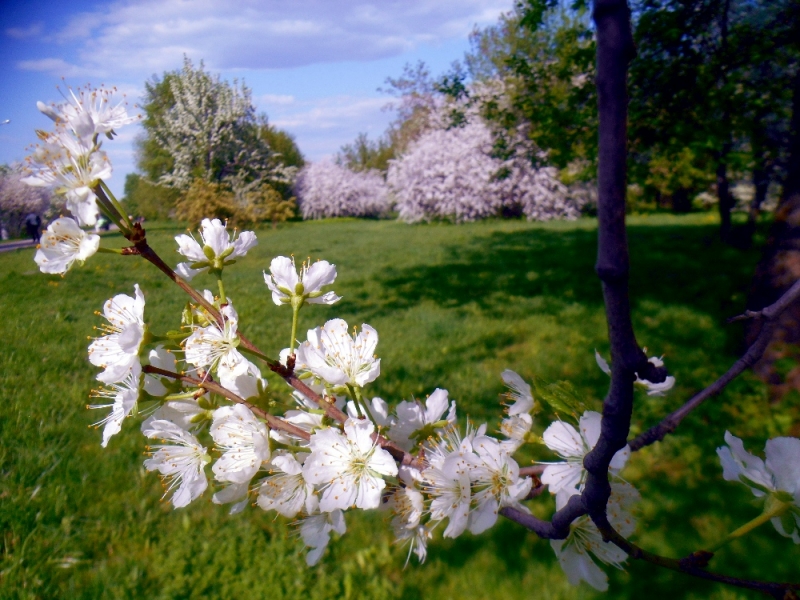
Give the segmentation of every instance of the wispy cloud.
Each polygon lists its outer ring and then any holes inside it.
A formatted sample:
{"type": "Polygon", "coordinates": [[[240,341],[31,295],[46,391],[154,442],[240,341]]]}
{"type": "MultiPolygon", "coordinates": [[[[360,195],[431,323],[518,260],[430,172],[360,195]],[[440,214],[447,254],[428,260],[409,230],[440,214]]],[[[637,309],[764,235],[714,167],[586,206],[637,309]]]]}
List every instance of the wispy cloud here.
{"type": "Polygon", "coordinates": [[[231,0],[221,3],[214,0],[142,0],[113,3],[103,10],[76,15],[51,39],[61,43],[79,43],[76,62],[85,69],[104,76],[109,64],[117,71],[154,73],[175,68],[185,53],[196,60],[204,58],[209,68],[220,70],[289,68],[318,63],[373,60],[402,54],[419,46],[465,36],[475,24],[484,24],[495,20],[499,13],[510,8],[510,0],[387,0],[367,2],[360,0],[332,2],[328,0],[306,0],[302,2],[264,2],[260,0],[231,0]]]}
{"type": "Polygon", "coordinates": [[[43,32],[43,24],[39,22],[26,27],[21,27],[7,28],[5,32],[7,36],[18,40],[30,38],[38,36],[43,32]]]}

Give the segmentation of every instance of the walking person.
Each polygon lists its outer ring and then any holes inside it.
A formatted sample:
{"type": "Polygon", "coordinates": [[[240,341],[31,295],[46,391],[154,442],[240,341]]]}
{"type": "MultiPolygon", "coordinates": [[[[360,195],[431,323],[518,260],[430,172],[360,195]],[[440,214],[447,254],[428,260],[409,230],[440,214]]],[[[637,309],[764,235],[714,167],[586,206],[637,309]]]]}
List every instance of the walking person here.
{"type": "Polygon", "coordinates": [[[35,213],[29,213],[25,219],[25,223],[28,234],[34,242],[38,244],[40,240],[40,228],[42,223],[41,219],[39,215],[35,213]]]}

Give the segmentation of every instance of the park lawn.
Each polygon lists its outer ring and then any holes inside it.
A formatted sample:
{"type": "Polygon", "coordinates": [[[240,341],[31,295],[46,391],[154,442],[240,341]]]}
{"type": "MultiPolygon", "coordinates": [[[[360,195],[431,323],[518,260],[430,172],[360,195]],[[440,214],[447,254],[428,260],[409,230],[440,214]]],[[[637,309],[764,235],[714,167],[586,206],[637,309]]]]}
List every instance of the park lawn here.
{"type": "MultiPolygon", "coordinates": [[[[103,450],[99,430],[88,427],[106,412],[84,410],[97,370],[86,361],[87,337],[102,320],[93,314],[111,296],[141,286],[148,300],[145,316],[156,333],[177,327],[185,297],[162,275],[139,258],[99,254],[64,278],[39,274],[29,249],[0,254],[0,301],[5,339],[0,358],[0,524],[3,537],[0,567],[0,598],[454,598],[599,598],[586,584],[574,589],[566,581],[547,542],[504,520],[486,534],[431,542],[427,563],[405,565],[406,549],[394,546],[384,513],[348,514],[348,534],[331,545],[319,567],[307,569],[301,542],[286,521],[253,507],[233,518],[206,496],[183,510],[162,502],[159,478],[142,468],[145,441],[132,418],[103,450]]],[[[261,275],[276,254],[323,258],[337,265],[339,276],[334,288],[344,299],[333,307],[311,306],[301,314],[301,332],[334,317],[377,328],[382,375],[367,391],[394,403],[445,388],[457,402],[460,416],[496,429],[500,418],[501,372],[507,367],[545,382],[567,380],[598,410],[609,379],[595,366],[594,349],[608,355],[602,299],[593,269],[597,222],[587,219],[571,223],[535,224],[517,221],[407,226],[398,222],[342,220],[294,223],[259,231],[259,245],[225,274],[226,289],[239,311],[242,331],[272,356],[288,344],[290,310],[274,306],[261,275]]],[[[651,425],[726,370],[741,350],[741,328],[724,321],[741,311],[759,250],[739,251],[718,243],[714,217],[702,215],[631,217],[632,300],[638,340],[655,354],[663,355],[678,385],[666,398],[638,397],[633,433],[651,425]]],[[[726,429],[743,438],[749,449],[759,452],[767,436],[800,435],[800,395],[770,405],[765,386],[747,374],[692,415],[669,440],[635,454],[623,475],[643,492],[635,541],[654,551],[679,557],[709,544],[759,513],[746,487],[723,481],[715,452],[726,429]]],[[[797,548],[768,526],[720,551],[711,566],[736,576],[783,580],[797,579],[797,548]]],[[[610,568],[609,598],[751,598],[745,593],[636,563],[623,572],[610,568]]],[[[174,263],[175,224],[148,225],[152,245],[174,263]]],[[[550,497],[533,500],[531,508],[544,517],[553,509],[550,497]]],[[[274,400],[286,403],[287,387],[271,377],[274,400]]],[[[548,455],[539,448],[528,451],[522,464],[548,455]]],[[[119,247],[125,240],[110,234],[102,243],[119,247]]],[[[203,274],[194,283],[211,288],[213,281],[203,274]]],[[[538,432],[549,423],[541,417],[538,432]]]]}

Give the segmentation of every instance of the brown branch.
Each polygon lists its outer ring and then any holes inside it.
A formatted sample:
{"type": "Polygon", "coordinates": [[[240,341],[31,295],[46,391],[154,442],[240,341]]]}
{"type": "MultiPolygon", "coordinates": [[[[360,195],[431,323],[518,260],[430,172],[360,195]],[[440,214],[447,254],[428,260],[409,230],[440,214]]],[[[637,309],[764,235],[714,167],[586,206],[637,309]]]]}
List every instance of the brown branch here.
{"type": "Polygon", "coordinates": [[[735,362],[728,371],[709,386],[694,396],[678,409],[667,416],[659,423],[637,437],[630,444],[631,450],[635,451],[661,440],[676,429],[683,419],[706,400],[718,394],[734,379],[744,371],[754,365],[762,356],[768,345],[775,327],[775,322],[782,312],[800,297],[800,280],[798,280],[775,302],[760,311],[749,311],[752,318],[758,318],[764,321],[758,336],[742,357],[735,362]]]}
{"type": "Polygon", "coordinates": [[[308,441],[311,437],[308,432],[271,414],[240,397],[226,388],[214,382],[185,375],[158,368],[151,365],[145,365],[142,370],[146,373],[156,374],[178,380],[221,395],[236,403],[246,406],[257,416],[265,420],[271,429],[279,430],[308,441]]]}
{"type": "Polygon", "coordinates": [[[779,600],[797,600],[798,595],[794,592],[800,591],[800,584],[769,582],[757,580],[750,580],[729,576],[708,571],[705,568],[709,561],[713,557],[713,553],[702,551],[694,553],[682,559],[677,559],[666,557],[649,552],[630,542],[616,531],[611,525],[607,524],[601,531],[605,541],[613,543],[624,551],[633,559],[644,561],[657,566],[699,578],[765,593],[779,600]]]}

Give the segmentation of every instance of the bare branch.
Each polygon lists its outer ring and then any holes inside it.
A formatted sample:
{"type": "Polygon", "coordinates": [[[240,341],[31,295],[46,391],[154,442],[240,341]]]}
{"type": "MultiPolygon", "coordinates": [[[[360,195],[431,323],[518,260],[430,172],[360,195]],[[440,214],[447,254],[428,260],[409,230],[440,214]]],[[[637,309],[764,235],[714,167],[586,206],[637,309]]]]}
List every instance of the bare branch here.
{"type": "Polygon", "coordinates": [[[800,280],[798,280],[775,302],[760,311],[752,312],[753,318],[763,319],[763,324],[758,336],[742,357],[735,362],[728,371],[712,384],[697,394],[678,409],[666,417],[658,424],[640,435],[630,443],[631,450],[635,451],[661,440],[667,435],[675,430],[684,418],[706,400],[718,394],[734,379],[744,371],[754,365],[762,356],[768,345],[775,327],[775,322],[782,312],[800,297],[800,280]]]}
{"type": "Polygon", "coordinates": [[[707,571],[705,568],[709,561],[713,557],[713,553],[702,551],[696,552],[682,559],[677,559],[661,556],[647,551],[630,542],[622,536],[609,525],[600,529],[605,540],[616,545],[624,551],[632,558],[644,561],[657,566],[703,579],[761,592],[780,600],[796,600],[798,596],[795,592],[800,591],[800,584],[771,582],[738,578],[707,571]]]}

